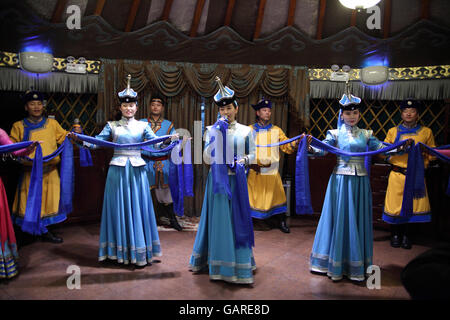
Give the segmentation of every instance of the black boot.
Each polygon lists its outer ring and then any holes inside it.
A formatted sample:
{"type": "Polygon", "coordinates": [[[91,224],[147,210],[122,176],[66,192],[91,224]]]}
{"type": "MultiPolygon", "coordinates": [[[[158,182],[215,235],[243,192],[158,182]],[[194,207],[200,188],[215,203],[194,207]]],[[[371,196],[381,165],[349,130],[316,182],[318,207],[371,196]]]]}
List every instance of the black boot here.
{"type": "Polygon", "coordinates": [[[405,249],[411,249],[412,247],[412,245],[410,241],[408,236],[407,235],[407,226],[406,223],[403,227],[403,235],[402,240],[401,247],[405,249]]]}
{"type": "Polygon", "coordinates": [[[286,214],[284,213],[280,214],[279,215],[279,227],[282,232],[286,233],[290,233],[290,229],[288,227],[286,223],[286,214]]]}
{"type": "Polygon", "coordinates": [[[400,234],[399,230],[399,226],[395,225],[392,225],[391,228],[391,237],[390,242],[391,246],[395,248],[399,248],[401,245],[400,234]]]}
{"type": "Polygon", "coordinates": [[[58,237],[53,234],[49,231],[48,232],[42,235],[41,236],[41,241],[45,242],[58,243],[56,244],[63,243],[63,239],[60,237],[58,237]]]}
{"type": "Polygon", "coordinates": [[[166,211],[169,219],[170,221],[170,226],[174,229],[178,231],[182,231],[182,227],[180,226],[178,222],[175,214],[173,210],[173,203],[170,204],[165,206],[166,211]]]}

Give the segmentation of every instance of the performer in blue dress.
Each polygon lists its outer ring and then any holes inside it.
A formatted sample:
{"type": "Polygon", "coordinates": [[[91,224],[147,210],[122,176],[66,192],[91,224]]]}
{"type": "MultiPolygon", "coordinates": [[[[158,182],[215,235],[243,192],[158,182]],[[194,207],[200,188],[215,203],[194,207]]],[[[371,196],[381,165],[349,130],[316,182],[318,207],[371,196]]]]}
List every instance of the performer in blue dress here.
{"type": "Polygon", "coordinates": [[[250,127],[237,123],[236,118],[239,109],[233,91],[226,86],[225,89],[218,78],[220,91],[214,96],[214,101],[219,107],[220,119],[215,125],[207,127],[204,157],[205,161],[212,164],[207,180],[199,225],[190,261],[190,269],[195,272],[200,271],[209,267],[209,276],[211,280],[223,280],[229,282],[243,284],[253,284],[253,271],[256,267],[252,251],[253,233],[245,172],[242,180],[242,174],[236,168],[236,174],[230,167],[244,164],[248,166],[255,158],[255,149],[254,138],[250,127]],[[227,162],[224,168],[224,179],[217,179],[214,170],[217,153],[220,153],[222,138],[226,138],[226,149],[232,151],[226,155],[233,163],[227,162]],[[217,124],[221,121],[229,125],[225,136],[216,134],[219,130],[217,124]],[[228,183],[228,192],[220,192],[219,182],[228,183]],[[243,205],[238,205],[237,201],[243,205]]]}
{"type": "MultiPolygon", "coordinates": [[[[169,186],[169,160],[170,152],[150,153],[146,151],[142,151],[142,158],[146,161],[147,165],[146,165],[150,187],[157,203],[156,210],[156,216],[159,217],[165,216],[169,219],[171,227],[179,231],[182,231],[182,227],[180,226],[174,213],[173,202],[169,186]]],[[[150,125],[153,132],[158,136],[170,135],[175,133],[175,129],[172,122],[163,118],[163,114],[166,103],[164,99],[158,95],[153,95],[150,101],[150,117],[147,119],[140,119],[150,125]]]]}
{"type": "MultiPolygon", "coordinates": [[[[145,166],[145,162],[141,157],[141,149],[115,149],[108,172],[105,188],[101,221],[99,257],[99,261],[110,259],[125,264],[134,264],[138,266],[144,266],[151,263],[153,257],[161,255],[160,243],[145,166]]],[[[134,118],[137,108],[137,93],[130,86],[130,76],[128,76],[128,87],[118,94],[122,116],[121,120],[108,122],[100,134],[95,138],[120,144],[139,143],[156,137],[147,124],[134,118]]],[[[84,142],[83,145],[92,148],[92,144],[84,142]]],[[[161,143],[158,147],[165,145],[161,143]]]]}
{"type": "MultiPolygon", "coordinates": [[[[317,228],[310,258],[310,270],[314,272],[325,273],[333,280],[337,281],[345,276],[352,280],[361,281],[365,279],[365,273],[368,266],[372,265],[373,247],[372,212],[372,196],[369,177],[365,167],[364,157],[344,157],[338,156],[337,164],[330,178],[326,192],[320,219],[317,228]]],[[[347,92],[340,101],[341,105],[338,122],[338,128],[334,130],[328,130],[324,143],[348,152],[365,152],[367,147],[371,152],[383,148],[383,144],[374,136],[372,130],[358,129],[357,124],[360,118],[359,105],[361,100],[347,92]]],[[[324,155],[326,152],[309,146],[309,151],[315,155],[324,155]]]]}

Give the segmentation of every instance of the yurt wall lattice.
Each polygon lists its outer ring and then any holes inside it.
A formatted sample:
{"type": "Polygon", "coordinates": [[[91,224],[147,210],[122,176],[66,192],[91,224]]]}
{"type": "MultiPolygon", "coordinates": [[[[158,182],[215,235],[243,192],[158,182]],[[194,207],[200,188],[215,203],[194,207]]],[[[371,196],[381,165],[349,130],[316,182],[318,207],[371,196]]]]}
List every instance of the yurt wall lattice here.
{"type": "MultiPolygon", "coordinates": [[[[388,130],[392,127],[401,123],[400,109],[399,105],[402,101],[374,100],[362,100],[360,109],[361,113],[361,119],[358,125],[361,128],[373,130],[376,137],[381,140],[384,140],[388,130]]],[[[319,139],[325,139],[327,130],[336,129],[339,104],[337,99],[310,99],[310,118],[311,124],[308,133],[319,139]]],[[[435,101],[424,101],[424,109],[420,112],[419,123],[432,129],[437,145],[442,145],[448,143],[446,140],[446,128],[448,119],[448,111],[445,102],[441,100],[435,101]]]]}

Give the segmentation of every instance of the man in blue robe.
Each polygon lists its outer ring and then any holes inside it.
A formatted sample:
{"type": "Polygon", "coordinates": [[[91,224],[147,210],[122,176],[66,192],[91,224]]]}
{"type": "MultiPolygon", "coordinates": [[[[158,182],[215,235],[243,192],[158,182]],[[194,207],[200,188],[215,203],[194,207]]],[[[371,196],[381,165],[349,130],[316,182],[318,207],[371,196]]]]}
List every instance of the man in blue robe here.
{"type": "MultiPolygon", "coordinates": [[[[154,201],[156,204],[156,210],[155,210],[158,220],[164,216],[168,218],[170,222],[170,226],[180,232],[182,229],[178,222],[173,209],[173,202],[169,186],[169,160],[170,152],[150,153],[146,151],[142,151],[142,156],[147,163],[147,169],[150,187],[154,201]]],[[[153,132],[158,136],[170,135],[175,133],[175,129],[172,122],[163,118],[163,114],[166,103],[163,97],[158,95],[153,95],[150,101],[150,116],[146,119],[141,119],[141,121],[148,122],[153,132]]]]}

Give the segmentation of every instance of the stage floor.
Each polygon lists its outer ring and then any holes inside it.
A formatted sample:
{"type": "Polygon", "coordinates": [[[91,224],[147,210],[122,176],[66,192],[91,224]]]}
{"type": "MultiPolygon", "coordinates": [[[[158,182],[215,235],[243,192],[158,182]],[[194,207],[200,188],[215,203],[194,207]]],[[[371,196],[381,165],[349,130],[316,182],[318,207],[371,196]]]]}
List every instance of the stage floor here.
{"type": "Polygon", "coordinates": [[[244,300],[267,299],[272,300],[315,299],[409,299],[409,295],[402,285],[400,279],[402,268],[415,257],[430,248],[432,244],[428,242],[415,244],[411,250],[390,248],[388,231],[374,230],[374,264],[381,268],[381,289],[368,290],[365,282],[358,284],[345,279],[339,282],[333,282],[327,276],[312,274],[308,268],[309,258],[317,223],[315,219],[300,217],[290,219],[291,234],[285,234],[277,229],[264,231],[255,226],[255,244],[254,253],[257,269],[254,276],[255,282],[251,285],[237,285],[219,281],[210,281],[207,273],[203,274],[194,274],[187,268],[195,237],[195,231],[175,232],[159,232],[163,256],[157,259],[161,261],[141,269],[115,263],[99,263],[97,259],[99,232],[99,224],[61,226],[54,231],[65,239],[63,244],[54,244],[34,241],[19,248],[20,262],[20,273],[16,278],[9,280],[0,280],[0,299],[37,299],[42,300],[65,299],[111,299],[206,300],[211,299],[244,300]],[[68,290],[66,282],[70,274],[65,272],[70,265],[77,265],[81,271],[81,289],[68,290]]]}

